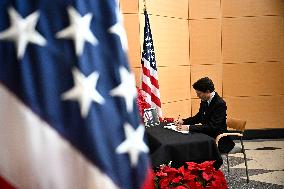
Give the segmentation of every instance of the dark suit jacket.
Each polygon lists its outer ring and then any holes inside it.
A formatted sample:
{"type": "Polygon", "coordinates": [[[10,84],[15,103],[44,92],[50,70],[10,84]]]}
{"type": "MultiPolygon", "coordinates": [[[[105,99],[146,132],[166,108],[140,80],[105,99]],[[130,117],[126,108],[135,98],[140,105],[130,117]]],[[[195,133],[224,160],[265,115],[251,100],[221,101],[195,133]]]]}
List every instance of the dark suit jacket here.
{"type": "MultiPolygon", "coordinates": [[[[189,127],[189,131],[198,132],[206,134],[214,138],[215,138],[220,134],[226,132],[227,132],[226,118],[227,114],[226,113],[227,107],[225,101],[217,94],[219,93],[215,93],[215,95],[208,106],[206,107],[205,101],[201,101],[199,111],[195,116],[187,118],[188,119],[183,119],[185,125],[192,125],[189,127]],[[203,125],[196,125],[194,124],[199,124],[201,123],[203,125]]],[[[221,153],[227,153],[233,148],[235,144],[234,143],[231,139],[230,137],[222,137],[219,142],[218,146],[221,153]]]]}

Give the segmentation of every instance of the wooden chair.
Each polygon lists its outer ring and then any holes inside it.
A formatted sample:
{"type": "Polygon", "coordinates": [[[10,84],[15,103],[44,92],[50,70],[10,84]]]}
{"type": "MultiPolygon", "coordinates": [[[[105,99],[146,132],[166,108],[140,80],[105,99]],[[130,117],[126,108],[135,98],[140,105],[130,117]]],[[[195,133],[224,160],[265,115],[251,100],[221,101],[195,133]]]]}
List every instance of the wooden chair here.
{"type": "Polygon", "coordinates": [[[228,173],[230,172],[229,165],[229,159],[228,154],[230,154],[243,153],[244,157],[245,165],[246,169],[247,183],[249,183],[249,180],[247,162],[246,155],[242,138],[243,138],[243,133],[245,129],[246,123],[246,121],[232,118],[228,118],[227,121],[227,127],[235,130],[234,131],[234,132],[223,133],[217,136],[216,139],[216,144],[218,145],[219,140],[223,137],[226,136],[235,136],[239,139],[241,143],[241,147],[236,145],[235,146],[229,153],[225,153],[227,159],[227,163],[228,173]]]}

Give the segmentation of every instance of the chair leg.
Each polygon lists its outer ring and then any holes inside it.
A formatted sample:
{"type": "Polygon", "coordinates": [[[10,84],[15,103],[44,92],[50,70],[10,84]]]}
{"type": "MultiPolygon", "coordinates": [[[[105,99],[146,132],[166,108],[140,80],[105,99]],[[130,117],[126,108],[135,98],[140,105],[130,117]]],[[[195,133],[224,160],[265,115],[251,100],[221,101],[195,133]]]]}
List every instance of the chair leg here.
{"type": "Polygon", "coordinates": [[[241,138],[242,152],[244,156],[245,165],[246,169],[247,183],[249,183],[249,179],[248,170],[247,162],[246,155],[243,143],[242,139],[241,138]]]}
{"type": "Polygon", "coordinates": [[[229,165],[229,158],[227,153],[226,155],[227,162],[227,166],[228,174],[230,172],[229,165]]]}
{"type": "Polygon", "coordinates": [[[249,179],[248,170],[247,164],[246,153],[244,151],[243,155],[244,153],[244,157],[246,169],[247,183],[249,183],[249,179]]]}

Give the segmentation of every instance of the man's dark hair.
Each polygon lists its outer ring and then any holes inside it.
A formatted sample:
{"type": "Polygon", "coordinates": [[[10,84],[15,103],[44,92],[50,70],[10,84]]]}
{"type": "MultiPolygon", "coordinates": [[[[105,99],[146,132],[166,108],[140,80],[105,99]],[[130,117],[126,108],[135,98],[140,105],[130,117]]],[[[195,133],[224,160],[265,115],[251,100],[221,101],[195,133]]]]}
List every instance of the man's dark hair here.
{"type": "Polygon", "coordinates": [[[206,77],[202,78],[197,81],[192,85],[195,90],[203,92],[207,92],[208,89],[210,93],[214,91],[215,90],[214,85],[214,84],[210,78],[206,77]]]}

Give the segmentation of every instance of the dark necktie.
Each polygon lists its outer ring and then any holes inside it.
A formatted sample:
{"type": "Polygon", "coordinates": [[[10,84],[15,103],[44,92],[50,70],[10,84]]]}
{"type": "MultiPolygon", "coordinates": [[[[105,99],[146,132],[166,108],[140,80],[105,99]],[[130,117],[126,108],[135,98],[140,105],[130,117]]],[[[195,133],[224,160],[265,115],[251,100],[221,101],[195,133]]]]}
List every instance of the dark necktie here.
{"type": "Polygon", "coordinates": [[[209,106],[207,101],[205,101],[204,104],[204,115],[208,107],[209,106]]]}

